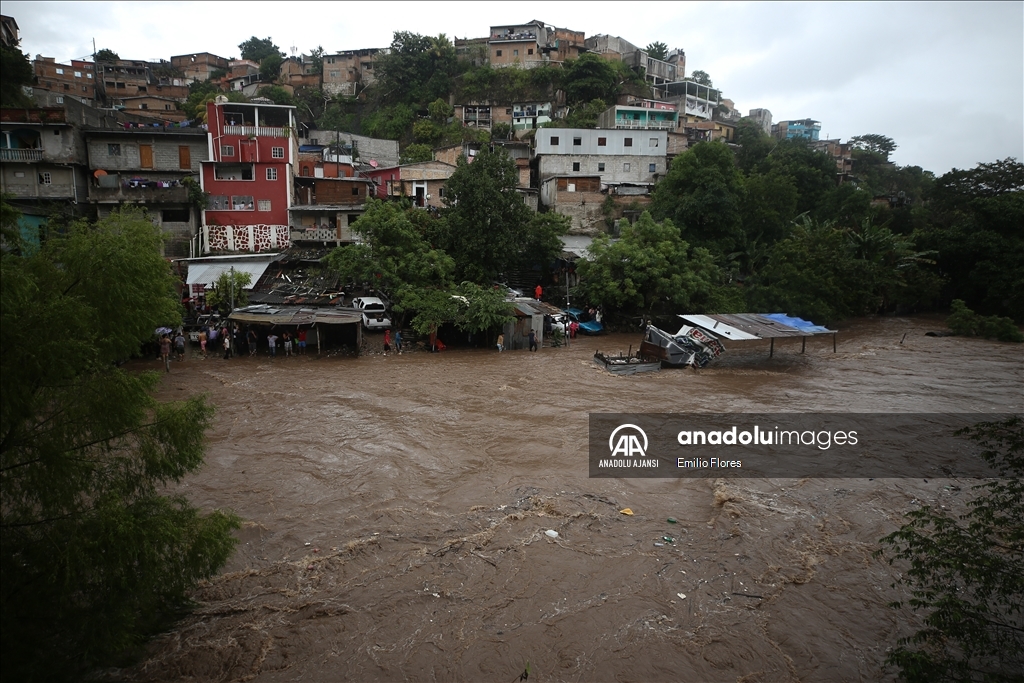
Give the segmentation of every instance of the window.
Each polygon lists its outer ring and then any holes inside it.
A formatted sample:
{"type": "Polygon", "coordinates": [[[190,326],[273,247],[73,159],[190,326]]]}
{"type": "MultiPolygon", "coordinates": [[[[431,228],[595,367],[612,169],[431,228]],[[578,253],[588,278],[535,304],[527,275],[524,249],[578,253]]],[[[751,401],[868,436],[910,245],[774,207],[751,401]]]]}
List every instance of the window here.
{"type": "Polygon", "coordinates": [[[597,143],[599,147],[603,147],[607,145],[607,139],[604,137],[599,137],[597,143]]]}
{"type": "Polygon", "coordinates": [[[233,146],[229,145],[221,145],[221,157],[231,157],[235,156],[235,151],[233,146]]]}
{"type": "Polygon", "coordinates": [[[82,92],[87,93],[88,91],[88,86],[86,85],[82,85],[82,92]]]}
{"type": "Polygon", "coordinates": [[[330,70],[329,73],[329,77],[332,78],[339,78],[340,76],[340,70],[330,70]]]}
{"type": "Polygon", "coordinates": [[[87,79],[91,79],[93,78],[93,74],[89,73],[86,74],[87,79]]]}
{"type": "Polygon", "coordinates": [[[659,146],[658,143],[658,139],[656,138],[650,138],[649,141],[649,147],[653,148],[657,148],[659,146]]]}
{"type": "Polygon", "coordinates": [[[558,146],[559,144],[559,137],[553,135],[550,139],[550,144],[553,146],[558,146]]]}
{"type": "Polygon", "coordinates": [[[572,171],[576,172],[580,171],[580,162],[573,162],[572,167],[572,171]]]}
{"type": "Polygon", "coordinates": [[[284,147],[272,147],[272,158],[277,159],[284,159],[284,147]]]}
{"type": "Polygon", "coordinates": [[[581,137],[574,137],[573,140],[573,145],[576,146],[580,146],[582,143],[581,137]]]}
{"type": "Polygon", "coordinates": [[[51,174],[48,172],[40,172],[38,178],[40,184],[47,185],[51,185],[51,174]]]}
{"type": "Polygon", "coordinates": [[[632,147],[633,139],[631,138],[624,138],[624,147],[632,147]]]}
{"type": "Polygon", "coordinates": [[[603,162],[599,162],[598,165],[598,172],[604,172],[605,170],[605,163],[603,162]]]}
{"type": "Polygon", "coordinates": [[[234,210],[254,210],[253,196],[231,196],[231,208],[234,210]]]}
{"type": "Polygon", "coordinates": [[[225,210],[229,209],[229,201],[227,196],[221,195],[210,195],[208,199],[208,210],[225,210]]]}
{"type": "Polygon", "coordinates": [[[168,104],[164,104],[165,110],[170,110],[171,108],[172,107],[168,104]]]}
{"type": "Polygon", "coordinates": [[[218,180],[227,180],[238,181],[236,180],[250,181],[254,180],[254,169],[252,165],[230,164],[218,164],[215,171],[215,178],[218,180]]]}
{"type": "Polygon", "coordinates": [[[267,212],[271,210],[271,200],[258,200],[257,207],[258,211],[262,211],[267,212]]]}
{"type": "Polygon", "coordinates": [[[631,163],[627,162],[623,164],[623,171],[628,173],[631,169],[630,164],[631,163]]]}
{"type": "Polygon", "coordinates": [[[63,75],[64,73],[64,72],[63,68],[56,68],[56,73],[59,75],[63,75]]]}
{"type": "Polygon", "coordinates": [[[148,109],[148,104],[146,103],[142,103],[139,105],[139,109],[143,109],[144,110],[148,109]]]}
{"type": "Polygon", "coordinates": [[[63,84],[63,89],[66,91],[70,90],[70,85],[66,83],[63,84]]]}
{"type": "Polygon", "coordinates": [[[276,181],[278,178],[277,168],[266,168],[266,179],[269,181],[276,181]]]}
{"type": "Polygon", "coordinates": [[[656,163],[650,163],[649,166],[649,172],[651,173],[655,173],[657,169],[657,167],[656,163]]]}
{"type": "Polygon", "coordinates": [[[497,51],[496,49],[496,55],[497,57],[501,57],[502,55],[502,50],[498,49],[497,51]]]}
{"type": "Polygon", "coordinates": [[[63,96],[60,96],[56,97],[56,102],[59,104],[63,104],[64,102],[64,98],[63,96]]]}
{"type": "Polygon", "coordinates": [[[82,72],[80,71],[76,71],[75,70],[74,75],[77,78],[81,78],[82,76],[82,72]]]}
{"type": "Polygon", "coordinates": [[[533,48],[529,48],[528,51],[528,55],[532,55],[534,54],[534,50],[533,48]]]}
{"type": "Polygon", "coordinates": [[[121,145],[118,143],[108,144],[108,156],[121,156],[121,145]]]}
{"type": "Polygon", "coordinates": [[[162,217],[162,223],[186,223],[190,221],[191,215],[191,209],[165,209],[161,211],[162,217]]]}
{"type": "Polygon", "coordinates": [[[519,54],[519,53],[518,49],[514,49],[513,52],[513,56],[518,56],[519,54]]]}
{"type": "Polygon", "coordinates": [[[444,196],[444,188],[443,186],[438,189],[438,194],[440,198],[443,198],[444,196]]]}
{"type": "Polygon", "coordinates": [[[506,115],[511,115],[513,112],[511,108],[506,108],[506,115]]]}

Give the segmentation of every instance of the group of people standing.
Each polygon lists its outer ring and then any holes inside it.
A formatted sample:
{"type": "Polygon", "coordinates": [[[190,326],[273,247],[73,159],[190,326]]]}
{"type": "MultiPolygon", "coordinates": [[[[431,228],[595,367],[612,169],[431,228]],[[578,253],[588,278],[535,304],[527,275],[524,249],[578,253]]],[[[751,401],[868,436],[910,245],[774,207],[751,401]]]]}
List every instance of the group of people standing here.
{"type": "MultiPolygon", "coordinates": [[[[250,328],[245,333],[236,323],[229,328],[227,325],[202,327],[198,334],[201,357],[205,359],[213,349],[223,349],[223,357],[226,361],[236,355],[243,355],[247,349],[249,357],[254,357],[258,354],[259,334],[255,328],[250,328]]],[[[273,328],[266,337],[270,357],[276,357],[279,344],[285,356],[305,354],[306,350],[308,330],[300,327],[294,332],[284,330],[279,337],[273,328]]],[[[185,360],[186,340],[183,331],[179,329],[173,338],[167,332],[160,337],[160,356],[165,365],[166,371],[170,372],[173,345],[178,360],[185,360]]]]}

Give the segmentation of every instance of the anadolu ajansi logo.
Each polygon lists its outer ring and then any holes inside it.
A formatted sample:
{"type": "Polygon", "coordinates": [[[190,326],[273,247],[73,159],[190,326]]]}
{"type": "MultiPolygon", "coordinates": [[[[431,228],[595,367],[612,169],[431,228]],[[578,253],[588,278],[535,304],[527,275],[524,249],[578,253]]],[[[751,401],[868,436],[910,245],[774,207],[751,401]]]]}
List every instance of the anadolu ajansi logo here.
{"type": "Polygon", "coordinates": [[[609,440],[609,447],[612,457],[618,456],[629,457],[645,457],[648,446],[648,439],[644,430],[633,424],[622,424],[612,431],[609,440]]]}

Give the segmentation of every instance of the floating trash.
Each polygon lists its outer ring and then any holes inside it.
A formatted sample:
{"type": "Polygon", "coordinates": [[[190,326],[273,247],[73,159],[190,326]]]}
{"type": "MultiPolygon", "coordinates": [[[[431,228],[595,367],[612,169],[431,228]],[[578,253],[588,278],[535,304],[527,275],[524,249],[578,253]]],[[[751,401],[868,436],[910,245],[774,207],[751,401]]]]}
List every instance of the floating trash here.
{"type": "Polygon", "coordinates": [[[676,518],[670,517],[668,519],[667,517],[667,522],[671,524],[676,524],[677,522],[676,518]]]}
{"type": "Polygon", "coordinates": [[[634,513],[631,509],[627,507],[619,511],[621,515],[622,514],[629,516],[633,516],[635,514],[634,513]]]}
{"type": "Polygon", "coordinates": [[[544,532],[547,537],[554,539],[558,538],[559,535],[557,531],[550,529],[544,532]]]}

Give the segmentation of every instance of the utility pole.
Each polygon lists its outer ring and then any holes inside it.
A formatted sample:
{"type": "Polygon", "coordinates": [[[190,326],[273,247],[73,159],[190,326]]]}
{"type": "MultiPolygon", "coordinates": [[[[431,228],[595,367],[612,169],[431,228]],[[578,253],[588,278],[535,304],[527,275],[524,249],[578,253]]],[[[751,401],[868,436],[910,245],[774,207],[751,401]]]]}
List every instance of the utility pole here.
{"type": "Polygon", "coordinates": [[[231,288],[230,295],[230,310],[229,315],[234,309],[234,286],[235,282],[234,273],[234,269],[232,265],[230,268],[230,284],[231,288]]]}

